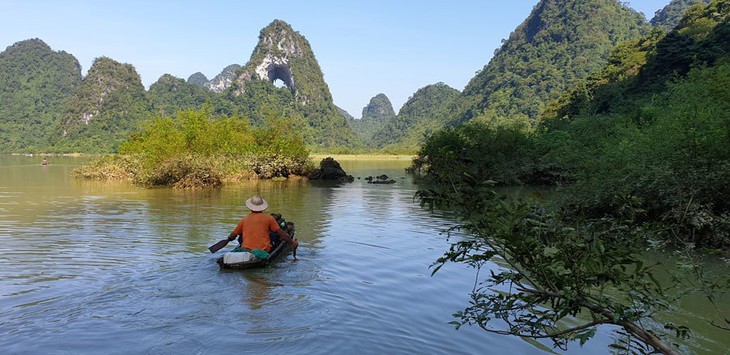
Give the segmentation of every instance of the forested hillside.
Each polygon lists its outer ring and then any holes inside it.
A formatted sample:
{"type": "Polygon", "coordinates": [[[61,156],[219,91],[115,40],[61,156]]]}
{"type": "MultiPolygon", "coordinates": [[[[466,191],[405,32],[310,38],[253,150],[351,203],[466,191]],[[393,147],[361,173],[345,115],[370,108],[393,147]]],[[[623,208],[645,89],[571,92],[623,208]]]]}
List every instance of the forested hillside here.
{"type": "Polygon", "coordinates": [[[132,65],[120,63],[110,58],[100,57],[95,60],[88,73],[66,103],[61,122],[58,140],[55,145],[55,151],[66,152],[104,153],[116,151],[121,143],[126,140],[131,132],[138,128],[139,123],[149,116],[151,109],[140,76],[132,65]]]}
{"type": "Polygon", "coordinates": [[[665,223],[663,237],[690,236],[691,241],[703,246],[730,247],[730,221],[730,122],[727,115],[730,107],[730,0],[717,0],[704,7],[693,7],[671,33],[655,32],[643,38],[625,43],[615,49],[606,65],[550,105],[541,116],[543,120],[533,133],[512,127],[497,127],[476,122],[440,131],[430,137],[422,148],[414,167],[436,177],[445,174],[453,177],[454,171],[466,171],[466,175],[501,184],[556,184],[572,186],[564,202],[575,216],[614,216],[618,218],[629,209],[637,221],[661,221],[665,223]]]}
{"type": "Polygon", "coordinates": [[[15,43],[0,54],[0,152],[36,151],[47,148],[50,140],[55,134],[59,125],[59,118],[63,112],[67,98],[72,94],[81,81],[81,68],[75,57],[63,51],[55,52],[44,42],[38,38],[15,43]]]}
{"type": "Polygon", "coordinates": [[[670,4],[669,4],[659,11],[656,12],[655,16],[651,19],[650,23],[654,26],[659,28],[666,32],[670,31],[676,27],[688,8],[696,4],[706,4],[711,2],[713,0],[672,0],[670,4]]]}
{"type": "Polygon", "coordinates": [[[456,107],[452,122],[459,123],[477,119],[481,121],[501,123],[508,122],[534,126],[538,115],[546,103],[558,97],[560,93],[602,67],[613,49],[619,43],[646,35],[651,29],[640,14],[614,0],[541,0],[530,15],[509,37],[491,60],[469,83],[464,90],[460,105],[456,107]]]}
{"type": "Polygon", "coordinates": [[[156,83],[152,84],[147,93],[147,96],[153,110],[154,114],[162,116],[172,116],[177,112],[183,110],[192,110],[200,108],[206,103],[211,103],[214,99],[214,95],[211,91],[204,89],[199,79],[198,84],[188,81],[166,74],[161,77],[156,83]]]}

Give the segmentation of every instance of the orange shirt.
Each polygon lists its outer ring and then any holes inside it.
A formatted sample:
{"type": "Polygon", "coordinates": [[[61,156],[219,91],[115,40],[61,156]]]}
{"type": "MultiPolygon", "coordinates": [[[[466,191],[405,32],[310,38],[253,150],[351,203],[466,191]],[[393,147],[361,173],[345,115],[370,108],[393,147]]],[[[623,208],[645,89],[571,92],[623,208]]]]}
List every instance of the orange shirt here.
{"type": "Polygon", "coordinates": [[[271,247],[269,232],[275,232],[281,229],[277,222],[271,215],[263,213],[251,213],[241,220],[233,232],[234,235],[243,235],[243,247],[251,250],[258,249],[269,251],[271,247]]]}

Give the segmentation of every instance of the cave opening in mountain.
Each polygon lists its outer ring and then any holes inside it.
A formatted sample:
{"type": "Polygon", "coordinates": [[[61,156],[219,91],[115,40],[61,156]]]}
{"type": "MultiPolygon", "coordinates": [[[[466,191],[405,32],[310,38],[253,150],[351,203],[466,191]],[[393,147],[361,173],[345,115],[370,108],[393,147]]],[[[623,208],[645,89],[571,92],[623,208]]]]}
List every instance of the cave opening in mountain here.
{"type": "Polygon", "coordinates": [[[273,84],[278,87],[286,87],[290,90],[293,90],[293,83],[291,71],[287,66],[277,65],[269,68],[268,73],[268,80],[273,84]]]}

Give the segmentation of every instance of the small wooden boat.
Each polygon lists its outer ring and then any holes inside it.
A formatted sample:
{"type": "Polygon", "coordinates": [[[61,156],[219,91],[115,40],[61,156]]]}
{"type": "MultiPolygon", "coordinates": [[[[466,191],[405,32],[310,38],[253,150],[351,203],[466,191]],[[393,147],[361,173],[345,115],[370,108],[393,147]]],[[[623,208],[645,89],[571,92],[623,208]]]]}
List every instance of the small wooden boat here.
{"type": "MultiPolygon", "coordinates": [[[[267,258],[261,259],[253,259],[253,260],[236,263],[224,263],[224,257],[217,258],[217,262],[222,269],[239,269],[260,268],[267,267],[272,262],[283,256],[287,255],[293,249],[290,243],[280,239],[272,248],[267,258]]],[[[290,236],[293,240],[295,237],[295,230],[294,223],[286,221],[278,214],[272,214],[272,215],[280,225],[290,236]]]]}

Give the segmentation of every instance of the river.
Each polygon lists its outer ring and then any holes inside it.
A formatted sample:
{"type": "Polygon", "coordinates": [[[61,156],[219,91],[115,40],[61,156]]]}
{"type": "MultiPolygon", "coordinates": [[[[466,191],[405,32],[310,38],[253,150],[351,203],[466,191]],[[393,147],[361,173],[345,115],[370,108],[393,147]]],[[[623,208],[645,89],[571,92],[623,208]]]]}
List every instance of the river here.
{"type": "MultiPolygon", "coordinates": [[[[150,353],[155,354],[241,353],[372,354],[539,354],[551,349],[522,339],[491,334],[467,325],[455,331],[452,314],[468,305],[468,295],[475,283],[474,271],[461,265],[447,265],[432,277],[429,267],[450,245],[439,231],[453,223],[447,214],[424,211],[412,200],[416,187],[403,171],[408,160],[340,161],[345,170],[359,179],[346,185],[297,181],[253,181],[210,190],[186,191],[140,188],[124,183],[76,181],[70,177],[71,170],[87,161],[83,158],[52,157],[48,166],[41,166],[39,157],[0,156],[0,347],[4,354],[150,353]],[[269,212],[281,212],[287,220],[295,222],[300,245],[296,260],[290,255],[264,270],[221,271],[215,261],[222,253],[210,254],[206,247],[227,236],[246,211],[244,201],[257,192],[269,202],[269,212]],[[385,174],[397,180],[393,185],[368,184],[363,177],[385,174]]],[[[676,317],[689,322],[696,334],[683,350],[694,353],[728,353],[730,333],[714,329],[707,322],[713,311],[692,300],[682,305],[676,317]]],[[[607,353],[614,336],[610,329],[601,329],[596,337],[582,347],[573,343],[567,353],[607,353]]]]}

